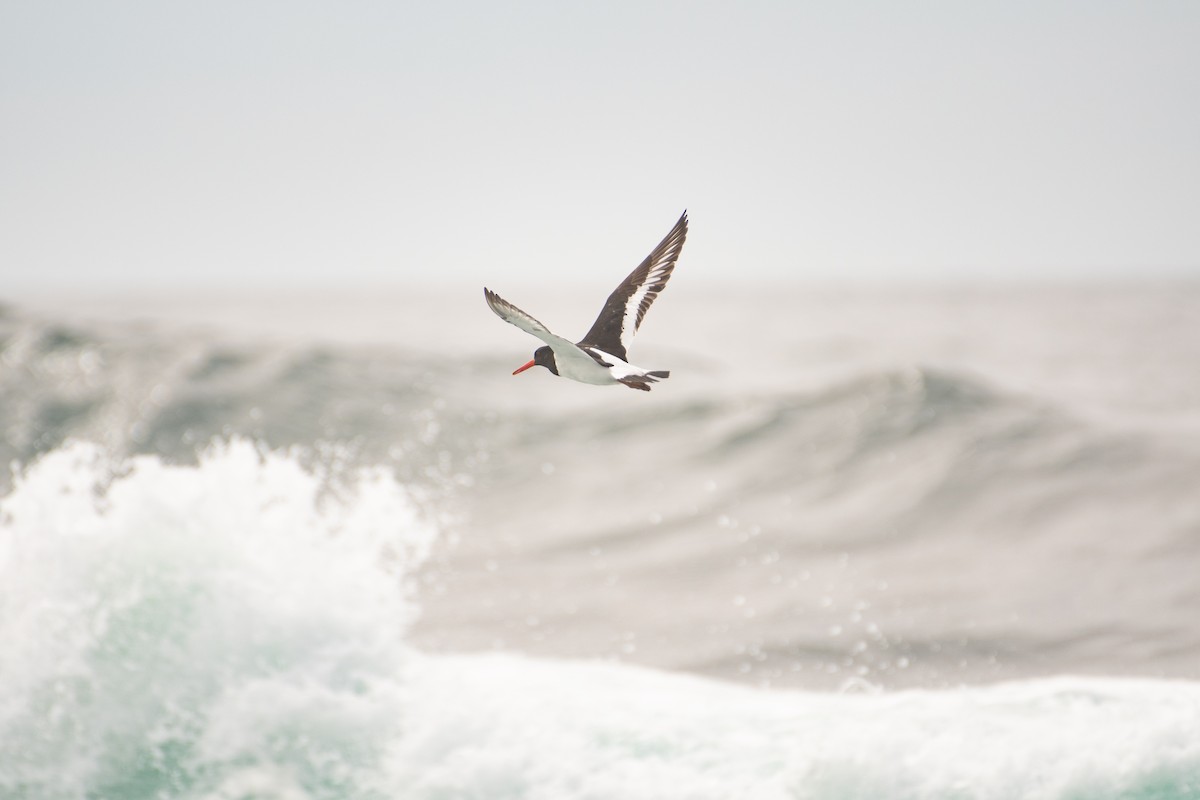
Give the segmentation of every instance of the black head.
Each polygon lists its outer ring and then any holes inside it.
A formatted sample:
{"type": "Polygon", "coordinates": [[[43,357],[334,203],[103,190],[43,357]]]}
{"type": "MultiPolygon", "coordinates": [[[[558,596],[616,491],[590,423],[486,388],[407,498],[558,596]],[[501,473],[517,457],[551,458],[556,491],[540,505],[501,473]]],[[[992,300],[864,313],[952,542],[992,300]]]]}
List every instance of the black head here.
{"type": "Polygon", "coordinates": [[[559,375],[554,357],[553,350],[548,346],[543,346],[535,350],[533,359],[513,372],[514,376],[534,366],[542,366],[546,368],[555,375],[559,375]]]}

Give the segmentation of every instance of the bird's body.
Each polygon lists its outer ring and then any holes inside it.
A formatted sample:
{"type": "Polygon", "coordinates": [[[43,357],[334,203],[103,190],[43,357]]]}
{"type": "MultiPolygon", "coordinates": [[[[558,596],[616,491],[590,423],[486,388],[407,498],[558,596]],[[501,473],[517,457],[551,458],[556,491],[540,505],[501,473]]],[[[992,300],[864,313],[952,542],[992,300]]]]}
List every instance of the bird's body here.
{"type": "Polygon", "coordinates": [[[532,360],[515,371],[514,375],[534,366],[544,366],[556,375],[587,384],[602,385],[622,385],[648,392],[650,385],[669,376],[668,371],[643,369],[628,362],[628,347],[646,312],[671,275],[687,235],[687,216],[685,212],[670,232],[642,263],[612,293],[591,329],[580,342],[574,343],[549,331],[545,325],[488,289],[484,289],[487,304],[501,318],[544,341],[546,345],[537,349],[532,360]]]}

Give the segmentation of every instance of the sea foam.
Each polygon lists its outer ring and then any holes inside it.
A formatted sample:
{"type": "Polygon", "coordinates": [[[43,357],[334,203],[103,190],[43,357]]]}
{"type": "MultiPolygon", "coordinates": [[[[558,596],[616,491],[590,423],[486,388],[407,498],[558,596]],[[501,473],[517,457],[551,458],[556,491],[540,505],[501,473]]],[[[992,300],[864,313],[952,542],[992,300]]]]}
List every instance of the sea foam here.
{"type": "Polygon", "coordinates": [[[405,632],[419,610],[412,581],[435,537],[403,487],[383,471],[367,470],[335,488],[292,458],[239,440],[207,451],[195,466],[167,465],[154,456],[115,461],[95,446],[71,443],[24,469],[0,508],[0,797],[9,800],[187,798],[197,800],[411,798],[571,800],[575,798],[1200,798],[1200,685],[1184,682],[1064,678],[967,689],[850,694],[758,690],[614,663],[537,660],[515,654],[426,654],[411,647],[405,632]]]}
{"type": "Polygon", "coordinates": [[[416,611],[406,581],[433,539],[402,489],[382,472],[363,472],[341,496],[286,455],[261,452],[245,441],[208,451],[197,466],[168,466],[153,456],[113,463],[96,447],[77,443],[48,455],[26,470],[0,508],[4,521],[0,551],[0,642],[0,797],[46,800],[62,797],[192,797],[233,785],[233,796],[265,796],[255,775],[271,774],[270,785],[302,787],[298,796],[353,796],[378,751],[398,730],[397,704],[404,670],[404,632],[416,611]]]}

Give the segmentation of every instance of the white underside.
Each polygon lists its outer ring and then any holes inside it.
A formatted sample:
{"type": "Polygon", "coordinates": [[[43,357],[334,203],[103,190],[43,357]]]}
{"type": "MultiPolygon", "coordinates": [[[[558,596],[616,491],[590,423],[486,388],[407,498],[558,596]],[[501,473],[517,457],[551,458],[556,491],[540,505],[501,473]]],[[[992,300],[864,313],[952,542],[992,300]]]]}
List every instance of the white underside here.
{"type": "Polygon", "coordinates": [[[608,368],[602,365],[586,352],[572,344],[566,346],[550,344],[554,352],[559,375],[583,383],[597,385],[617,384],[620,380],[632,377],[644,377],[647,371],[602,351],[594,350],[604,361],[613,365],[608,368]]]}

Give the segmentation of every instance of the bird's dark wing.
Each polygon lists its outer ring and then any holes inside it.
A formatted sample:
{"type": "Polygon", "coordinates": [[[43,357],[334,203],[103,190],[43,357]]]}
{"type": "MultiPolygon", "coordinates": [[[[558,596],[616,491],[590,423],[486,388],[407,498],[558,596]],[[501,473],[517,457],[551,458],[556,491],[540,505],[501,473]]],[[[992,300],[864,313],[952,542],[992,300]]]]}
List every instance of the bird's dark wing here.
{"type": "Polygon", "coordinates": [[[646,313],[671,276],[687,235],[688,218],[686,210],[669,233],[635,270],[612,292],[595,322],[581,342],[628,360],[627,352],[633,337],[646,313]]]}

